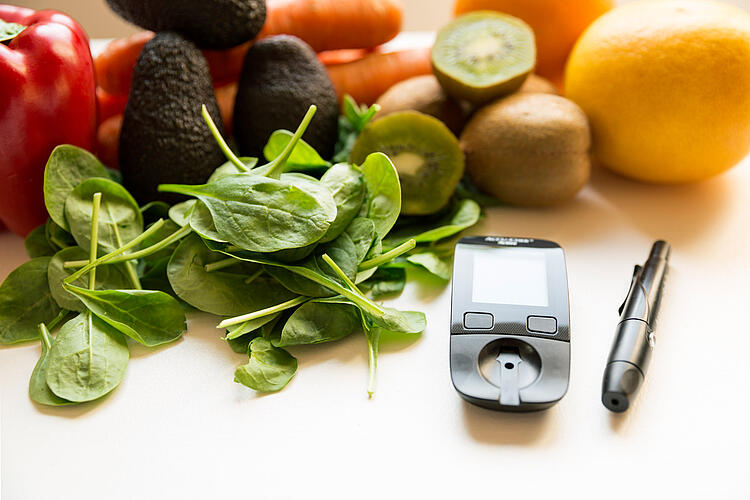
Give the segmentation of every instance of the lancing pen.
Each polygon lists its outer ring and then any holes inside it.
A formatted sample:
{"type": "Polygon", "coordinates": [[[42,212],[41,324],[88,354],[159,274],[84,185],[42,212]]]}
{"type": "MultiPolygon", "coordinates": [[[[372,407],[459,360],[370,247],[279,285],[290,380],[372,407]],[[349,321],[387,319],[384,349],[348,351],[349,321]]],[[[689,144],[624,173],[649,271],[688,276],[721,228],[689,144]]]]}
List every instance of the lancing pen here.
{"type": "Polygon", "coordinates": [[[620,318],[611,350],[604,373],[602,389],[602,401],[605,407],[614,412],[623,412],[627,410],[642,384],[649,365],[655,342],[654,330],[671,249],[667,242],[660,240],[654,243],[649,256],[643,266],[636,265],[628,295],[619,310],[620,318]]]}

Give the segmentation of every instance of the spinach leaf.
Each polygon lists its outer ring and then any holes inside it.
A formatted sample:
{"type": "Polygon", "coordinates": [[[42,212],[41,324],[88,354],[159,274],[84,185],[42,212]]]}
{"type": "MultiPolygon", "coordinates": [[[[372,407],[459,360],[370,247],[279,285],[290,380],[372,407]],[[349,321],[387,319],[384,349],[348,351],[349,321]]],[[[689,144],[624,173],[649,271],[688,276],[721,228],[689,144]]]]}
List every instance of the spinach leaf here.
{"type": "Polygon", "coordinates": [[[279,318],[283,311],[277,313],[264,316],[250,320],[230,328],[227,331],[226,340],[234,340],[257,330],[269,323],[273,322],[279,318]]]}
{"type": "Polygon", "coordinates": [[[170,257],[165,257],[159,260],[150,261],[148,266],[140,273],[140,280],[143,288],[149,290],[155,290],[163,292],[176,297],[176,294],[173,289],[167,275],[167,268],[170,257]]]}
{"type": "Polygon", "coordinates": [[[371,278],[361,284],[363,290],[369,289],[373,298],[378,299],[389,296],[399,295],[404,290],[406,279],[406,272],[404,268],[385,266],[376,269],[371,278]]]}
{"type": "Polygon", "coordinates": [[[250,359],[248,363],[237,368],[235,372],[235,381],[259,392],[274,392],[282,389],[287,385],[296,372],[298,364],[296,359],[284,349],[274,347],[269,340],[260,337],[250,341],[249,350],[250,359]]]}
{"type": "MultiPolygon", "coordinates": [[[[231,161],[227,161],[215,170],[209,178],[208,177],[207,183],[212,183],[224,177],[240,173],[244,173],[231,161]]],[[[258,162],[258,158],[248,157],[240,157],[239,160],[249,169],[253,169],[258,162]]]]}
{"type": "Polygon", "coordinates": [[[162,201],[152,201],[141,207],[140,209],[144,223],[144,225],[148,225],[160,219],[169,219],[169,214],[170,206],[166,203],[162,201]]]}
{"type": "Polygon", "coordinates": [[[172,221],[179,226],[183,227],[189,223],[190,217],[194,206],[197,201],[198,200],[192,199],[175,204],[169,210],[169,216],[172,221]]]}
{"type": "Polygon", "coordinates": [[[307,258],[317,247],[319,243],[314,243],[309,245],[297,248],[293,248],[267,253],[267,257],[286,263],[293,263],[307,258]]]}
{"type": "Polygon", "coordinates": [[[51,257],[39,257],[24,263],[9,274],[0,287],[0,344],[10,344],[39,339],[38,325],[52,320],[60,313],[61,309],[52,297],[48,283],[47,272],[51,257]]]}
{"type": "Polygon", "coordinates": [[[307,192],[286,181],[245,174],[234,174],[209,184],[193,186],[179,185],[160,185],[159,190],[194,196],[204,202],[210,211],[219,234],[232,244],[251,251],[267,252],[304,246],[318,241],[328,229],[336,214],[327,209],[329,203],[335,207],[329,192],[322,200],[318,193],[307,192]]]}
{"type": "MultiPolygon", "coordinates": [[[[53,298],[62,309],[80,312],[85,310],[83,303],[74,295],[66,290],[63,286],[63,281],[76,270],[63,268],[65,261],[88,260],[88,253],[79,247],[70,247],[61,250],[50,260],[47,273],[49,288],[53,298]]],[[[131,283],[123,264],[109,264],[111,265],[100,266],[97,270],[95,285],[97,289],[123,289],[131,287],[131,283]]],[[[85,275],[72,282],[75,286],[88,287],[89,277],[85,275]]]]}
{"type": "Polygon", "coordinates": [[[353,304],[327,303],[323,301],[311,301],[302,305],[294,311],[283,327],[279,340],[272,342],[274,346],[281,347],[295,345],[313,344],[338,340],[347,336],[359,328],[360,320],[358,309],[353,304]]]}
{"type": "Polygon", "coordinates": [[[65,202],[65,216],[73,236],[80,247],[87,249],[90,245],[91,217],[93,204],[92,200],[94,193],[102,193],[101,207],[98,219],[98,245],[103,253],[111,252],[143,233],[143,218],[137,203],[124,187],[108,179],[90,178],[82,182],[71,191],[65,202]]]}
{"type": "Polygon", "coordinates": [[[222,242],[226,242],[219,233],[215,225],[211,214],[208,208],[201,200],[195,200],[195,203],[189,217],[189,223],[191,228],[199,235],[204,238],[210,239],[214,241],[222,242]]]}
{"type": "Polygon", "coordinates": [[[446,281],[450,280],[452,267],[451,264],[450,257],[446,258],[440,256],[437,252],[431,251],[425,251],[410,255],[405,259],[410,263],[419,266],[423,268],[432,274],[446,281]]]}
{"type": "Polygon", "coordinates": [[[340,163],[331,167],[320,179],[320,183],[330,191],[336,204],[337,211],[336,218],[329,228],[326,234],[321,238],[321,242],[331,241],[340,235],[350,224],[359,213],[366,195],[366,187],[362,173],[354,166],[344,163],[340,163]]]}
{"type": "MultiPolygon", "coordinates": [[[[286,171],[300,171],[326,169],[332,165],[323,159],[312,146],[300,139],[295,146],[286,162],[286,171]]],[[[276,130],[271,135],[263,150],[263,154],[267,161],[271,161],[280,156],[294,136],[292,132],[285,130],[276,130]]]]}
{"type": "Polygon", "coordinates": [[[76,186],[86,179],[95,177],[104,178],[110,178],[107,169],[95,156],[83,149],[70,145],[60,145],[53,150],[45,167],[43,188],[45,205],[52,220],[63,229],[69,229],[64,210],[66,199],[76,186]]]}
{"type": "Polygon", "coordinates": [[[198,235],[190,235],[181,241],[171,258],[167,270],[167,275],[174,291],[182,300],[203,311],[220,315],[233,316],[264,308],[290,299],[295,296],[268,276],[258,276],[251,280],[247,279],[261,270],[260,266],[237,260],[233,266],[225,271],[207,272],[204,266],[227,258],[224,254],[209,250],[198,235]]]}
{"type": "Polygon", "coordinates": [[[351,240],[354,245],[357,264],[361,263],[368,255],[376,238],[375,227],[374,223],[369,218],[357,217],[349,224],[345,231],[347,235],[351,240]]]}
{"type": "Polygon", "coordinates": [[[398,174],[395,167],[387,156],[381,153],[371,153],[360,167],[366,182],[367,190],[366,198],[359,215],[370,218],[374,223],[376,233],[382,237],[390,231],[398,218],[401,207],[401,191],[398,174]]]}
{"type": "Polygon", "coordinates": [[[146,346],[154,346],[174,341],[182,335],[186,328],[185,315],[177,300],[164,292],[148,290],[89,290],[66,283],[65,288],[76,295],[90,311],[103,321],[129,337],[146,346]]]}
{"type": "MultiPolygon", "coordinates": [[[[335,240],[325,245],[318,247],[313,254],[301,261],[293,264],[297,267],[302,267],[335,281],[342,282],[332,268],[322,260],[322,254],[328,254],[350,279],[354,279],[357,271],[357,248],[348,233],[343,233],[335,240]]],[[[285,268],[272,265],[266,267],[266,271],[280,282],[284,287],[297,294],[312,297],[326,297],[335,294],[330,289],[285,268]]]]}
{"type": "Polygon", "coordinates": [[[121,382],[129,359],[129,352],[125,338],[122,334],[89,312],[85,312],[65,323],[51,346],[47,361],[46,384],[56,396],[74,402],[82,402],[98,399],[112,390],[121,382]]]}
{"type": "Polygon", "coordinates": [[[472,226],[478,222],[481,216],[481,207],[474,201],[467,198],[456,203],[450,212],[438,220],[409,225],[400,228],[389,236],[385,246],[394,247],[409,239],[415,239],[417,243],[429,243],[452,236],[467,228],[472,226]]]}
{"type": "Polygon", "coordinates": [[[29,383],[29,398],[40,404],[51,406],[62,406],[74,404],[73,402],[59,397],[51,391],[46,381],[49,352],[52,342],[51,335],[43,323],[39,325],[41,341],[41,355],[31,375],[29,383]]]}
{"type": "Polygon", "coordinates": [[[71,234],[57,224],[50,218],[45,225],[45,234],[49,243],[56,251],[60,249],[78,245],[71,234]]]}
{"type": "Polygon", "coordinates": [[[27,254],[31,259],[38,257],[51,256],[55,254],[56,249],[48,240],[46,234],[45,224],[42,224],[30,232],[26,237],[24,241],[24,246],[27,254]]]}
{"type": "MultiPolygon", "coordinates": [[[[141,249],[149,248],[163,241],[181,228],[172,220],[166,219],[158,230],[144,238],[140,245],[141,249]]],[[[155,252],[145,256],[141,260],[145,265],[147,269],[154,263],[170,257],[179,243],[176,241],[155,252]]]]}
{"type": "Polygon", "coordinates": [[[424,313],[415,311],[400,311],[392,308],[382,307],[385,312],[382,316],[369,315],[372,323],[386,330],[394,332],[414,334],[423,332],[426,327],[426,318],[424,313]]]}

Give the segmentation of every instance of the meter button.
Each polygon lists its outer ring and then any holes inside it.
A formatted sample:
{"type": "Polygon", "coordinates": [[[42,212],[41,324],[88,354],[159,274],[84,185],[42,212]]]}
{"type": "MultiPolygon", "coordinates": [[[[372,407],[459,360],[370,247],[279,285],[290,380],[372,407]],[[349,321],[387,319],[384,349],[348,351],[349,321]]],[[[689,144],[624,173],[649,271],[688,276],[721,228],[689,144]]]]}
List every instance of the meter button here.
{"type": "Polygon", "coordinates": [[[471,312],[464,314],[464,327],[467,329],[490,329],[493,327],[494,319],[492,314],[486,313],[477,313],[471,312]]]}
{"type": "Polygon", "coordinates": [[[557,332],[557,323],[556,318],[552,317],[532,316],[527,316],[527,329],[533,332],[546,333],[553,334],[557,332]]]}

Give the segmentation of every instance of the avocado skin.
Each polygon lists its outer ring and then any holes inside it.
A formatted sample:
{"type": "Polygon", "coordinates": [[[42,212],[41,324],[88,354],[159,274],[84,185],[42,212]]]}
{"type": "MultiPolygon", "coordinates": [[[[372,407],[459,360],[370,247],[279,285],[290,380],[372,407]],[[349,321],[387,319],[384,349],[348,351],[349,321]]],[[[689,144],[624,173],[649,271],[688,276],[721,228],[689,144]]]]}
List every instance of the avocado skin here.
{"type": "Polygon", "coordinates": [[[179,195],[157,192],[160,183],[203,184],[214,170],[226,160],[201,115],[201,105],[205,104],[219,130],[223,132],[223,126],[207,63],[200,50],[192,43],[176,33],[161,32],[145,45],[139,57],[134,71],[130,93],[124,113],[119,146],[119,163],[124,185],[141,205],[158,199],[172,203],[181,199],[179,195]]]}
{"type": "Polygon", "coordinates": [[[262,157],[262,150],[272,132],[278,129],[295,130],[311,104],[317,105],[317,111],[303,137],[323,158],[331,158],[338,136],[338,100],[336,92],[324,66],[320,63],[314,51],[304,42],[293,36],[281,35],[261,40],[254,44],[247,53],[239,81],[234,111],[234,131],[241,155],[262,157]]]}
{"type": "Polygon", "coordinates": [[[172,31],[179,32],[203,49],[221,50],[233,47],[253,39],[260,31],[265,21],[266,11],[265,0],[106,0],[111,9],[124,19],[145,29],[156,31],[172,31]]]}

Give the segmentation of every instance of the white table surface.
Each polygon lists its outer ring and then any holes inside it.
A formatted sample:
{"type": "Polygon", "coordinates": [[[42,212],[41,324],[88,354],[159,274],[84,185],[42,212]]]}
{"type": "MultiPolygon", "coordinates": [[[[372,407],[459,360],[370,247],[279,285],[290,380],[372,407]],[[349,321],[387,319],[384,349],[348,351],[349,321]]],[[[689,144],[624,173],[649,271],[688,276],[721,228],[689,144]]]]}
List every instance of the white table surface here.
{"type": "MultiPolygon", "coordinates": [[[[54,498],[98,499],[311,498],[500,498],[523,493],[532,498],[626,498],[632,495],[667,495],[671,498],[749,498],[750,489],[747,477],[750,337],[748,318],[750,291],[750,158],[728,173],[700,184],[666,187],[635,183],[597,169],[590,184],[570,203],[551,209],[492,208],[483,223],[467,232],[545,238],[559,242],[566,251],[571,304],[572,356],[570,387],[565,399],[548,411],[531,414],[498,413],[465,404],[450,384],[448,356],[449,289],[428,281],[410,282],[404,294],[390,304],[400,307],[425,310],[429,325],[420,339],[408,344],[382,346],[376,395],[368,401],[366,344],[361,334],[327,345],[290,349],[299,360],[298,374],[284,391],[263,397],[232,381],[234,368],[248,359],[224,346],[213,315],[189,314],[189,330],[179,342],[155,350],[132,345],[131,360],[123,383],[102,401],[69,408],[37,407],[27,396],[28,379],[41,350],[36,343],[0,348],[0,493],[3,500],[54,498]],[[634,264],[643,262],[654,239],[664,238],[673,245],[672,263],[658,325],[656,350],[644,388],[627,415],[611,415],[600,403],[601,375],[634,264]]],[[[21,238],[0,233],[0,280],[26,259],[21,238]]]]}

